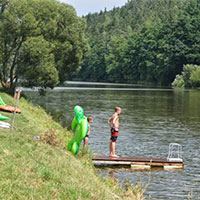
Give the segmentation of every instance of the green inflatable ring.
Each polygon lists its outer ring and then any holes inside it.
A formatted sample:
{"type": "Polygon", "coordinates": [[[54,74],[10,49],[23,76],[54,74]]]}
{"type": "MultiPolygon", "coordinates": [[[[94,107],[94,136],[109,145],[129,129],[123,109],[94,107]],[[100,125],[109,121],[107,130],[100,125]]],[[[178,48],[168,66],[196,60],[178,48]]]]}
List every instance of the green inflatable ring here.
{"type": "Polygon", "coordinates": [[[88,117],[84,116],[84,110],[79,106],[75,106],[74,109],[74,115],[75,115],[72,122],[72,131],[74,131],[74,135],[72,139],[69,142],[67,148],[70,151],[75,155],[78,153],[80,144],[81,142],[85,137],[88,131],[88,123],[87,118],[88,117]]]}
{"type": "Polygon", "coordinates": [[[0,120],[7,120],[9,118],[5,116],[3,116],[5,115],[0,114],[0,120]]]}

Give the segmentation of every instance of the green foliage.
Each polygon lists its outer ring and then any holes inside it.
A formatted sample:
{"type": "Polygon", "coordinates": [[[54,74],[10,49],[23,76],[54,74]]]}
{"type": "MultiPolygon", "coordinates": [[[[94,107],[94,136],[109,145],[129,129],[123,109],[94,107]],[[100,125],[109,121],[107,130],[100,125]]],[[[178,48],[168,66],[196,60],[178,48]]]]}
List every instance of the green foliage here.
{"type": "Polygon", "coordinates": [[[2,14],[8,5],[9,1],[10,0],[0,0],[0,18],[2,14]]]}
{"type": "Polygon", "coordinates": [[[199,87],[200,85],[200,67],[199,65],[187,64],[188,65],[184,65],[183,70],[181,74],[182,75],[177,75],[175,79],[172,84],[175,87],[184,87],[191,88],[199,87]]]}
{"type": "Polygon", "coordinates": [[[51,52],[52,48],[53,48],[51,44],[45,40],[42,36],[38,36],[40,37],[30,37],[25,41],[23,45],[23,49],[20,56],[22,61],[21,63],[22,63],[18,69],[18,73],[19,73],[21,78],[23,78],[28,81],[24,82],[25,86],[33,87],[35,86],[45,88],[50,87],[48,88],[53,88],[58,82],[59,78],[58,77],[58,72],[56,69],[54,61],[54,56],[51,52]]]}
{"type": "Polygon", "coordinates": [[[84,64],[82,69],[76,77],[83,80],[125,82],[150,82],[155,84],[170,85],[174,79],[183,69],[183,65],[190,63],[200,65],[200,31],[199,27],[200,21],[200,5],[199,0],[139,0],[129,0],[126,5],[120,8],[115,8],[110,11],[101,11],[100,13],[88,14],[85,18],[87,22],[87,33],[91,50],[89,56],[85,58],[84,64]]]}
{"type": "Polygon", "coordinates": [[[192,86],[195,87],[200,87],[200,65],[197,70],[196,68],[195,72],[194,70],[192,73],[190,77],[190,81],[192,86]]]}
{"type": "Polygon", "coordinates": [[[174,81],[172,82],[172,86],[177,87],[184,88],[184,81],[182,75],[178,75],[180,74],[176,75],[176,77],[174,81]]]}
{"type": "Polygon", "coordinates": [[[118,82],[118,80],[123,80],[123,74],[121,73],[116,73],[120,71],[118,70],[123,70],[123,66],[121,64],[123,57],[124,52],[120,50],[122,50],[122,48],[126,46],[126,42],[122,37],[120,38],[116,37],[112,37],[111,39],[112,43],[107,47],[107,53],[104,55],[105,61],[104,67],[106,67],[105,69],[106,73],[105,80],[108,79],[113,82],[118,82]],[[120,64],[120,68],[119,66],[120,64]]]}
{"type": "Polygon", "coordinates": [[[65,81],[68,76],[79,69],[83,58],[86,54],[88,50],[87,40],[85,38],[85,21],[77,16],[75,10],[70,6],[59,2],[55,0],[15,0],[5,1],[6,0],[0,2],[0,72],[0,80],[4,88],[14,88],[19,78],[26,79],[26,86],[54,87],[59,81],[61,82],[65,81]],[[28,48],[29,42],[32,42],[28,48]],[[36,71],[33,70],[33,64],[36,71]],[[32,58],[29,61],[28,57],[32,58]]]}

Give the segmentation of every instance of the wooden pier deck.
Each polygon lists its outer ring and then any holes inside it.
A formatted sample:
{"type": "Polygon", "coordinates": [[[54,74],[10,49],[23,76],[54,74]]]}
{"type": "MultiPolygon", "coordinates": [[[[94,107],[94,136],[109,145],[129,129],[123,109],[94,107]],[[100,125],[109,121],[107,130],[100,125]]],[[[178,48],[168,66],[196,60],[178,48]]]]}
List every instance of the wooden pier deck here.
{"type": "Polygon", "coordinates": [[[184,165],[182,159],[177,159],[170,160],[166,159],[154,158],[147,158],[129,157],[121,157],[113,158],[106,156],[95,156],[97,157],[93,158],[93,162],[95,166],[104,166],[108,167],[111,166],[126,167],[130,167],[133,169],[150,169],[154,167],[161,167],[164,169],[183,169],[184,165]]]}

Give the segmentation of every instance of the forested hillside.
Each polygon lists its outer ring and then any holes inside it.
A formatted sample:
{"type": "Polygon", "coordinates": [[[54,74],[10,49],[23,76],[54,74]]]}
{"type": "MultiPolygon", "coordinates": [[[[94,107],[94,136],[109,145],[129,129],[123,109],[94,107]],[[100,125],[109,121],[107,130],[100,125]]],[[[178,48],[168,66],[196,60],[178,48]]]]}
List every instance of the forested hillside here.
{"type": "Polygon", "coordinates": [[[87,35],[90,46],[90,52],[89,56],[85,57],[83,66],[79,74],[74,77],[74,79],[96,81],[126,82],[130,83],[149,82],[156,84],[169,85],[174,79],[176,75],[181,73],[184,64],[200,64],[200,30],[199,26],[200,22],[200,0],[129,0],[125,6],[108,11],[104,10],[99,13],[89,14],[85,17],[87,24],[87,35]]]}

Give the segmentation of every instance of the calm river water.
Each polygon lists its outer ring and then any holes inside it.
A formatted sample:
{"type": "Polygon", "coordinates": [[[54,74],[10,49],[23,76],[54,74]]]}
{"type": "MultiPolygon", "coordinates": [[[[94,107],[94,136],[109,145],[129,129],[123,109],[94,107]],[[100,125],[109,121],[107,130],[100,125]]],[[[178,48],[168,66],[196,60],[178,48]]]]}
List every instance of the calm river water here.
{"type": "Polygon", "coordinates": [[[115,106],[119,106],[123,109],[120,118],[120,129],[118,141],[116,145],[116,154],[123,156],[166,158],[168,154],[168,144],[174,142],[181,144],[183,148],[183,158],[185,166],[183,170],[169,171],[160,170],[146,171],[136,171],[117,169],[112,169],[102,170],[101,173],[104,177],[112,173],[122,184],[128,178],[134,185],[140,181],[144,187],[151,178],[150,183],[145,193],[147,199],[171,199],[176,200],[181,199],[200,199],[200,90],[185,90],[154,88],[147,88],[131,85],[72,85],[65,87],[58,87],[53,90],[49,90],[45,96],[39,96],[37,91],[29,90],[23,91],[32,102],[43,106],[47,111],[52,113],[65,126],[70,126],[73,116],[73,109],[75,105],[79,105],[83,107],[86,115],[90,115],[94,116],[94,122],[91,127],[91,136],[89,140],[89,146],[91,150],[99,155],[109,155],[109,147],[110,131],[106,120],[113,114],[115,106]]]}

